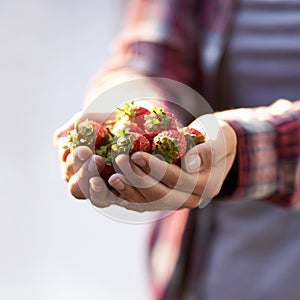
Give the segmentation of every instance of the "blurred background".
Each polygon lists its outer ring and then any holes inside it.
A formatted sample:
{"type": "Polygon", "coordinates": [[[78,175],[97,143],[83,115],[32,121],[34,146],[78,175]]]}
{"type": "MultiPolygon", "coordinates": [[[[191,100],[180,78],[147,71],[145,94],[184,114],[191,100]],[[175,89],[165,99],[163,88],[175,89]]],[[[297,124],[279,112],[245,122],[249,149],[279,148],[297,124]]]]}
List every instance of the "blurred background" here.
{"type": "Polygon", "coordinates": [[[41,300],[123,299],[139,300],[150,299],[146,278],[145,250],[149,225],[130,225],[113,221],[99,213],[86,201],[77,201],[68,195],[67,186],[61,179],[58,157],[52,144],[52,136],[55,129],[66,121],[81,108],[86,85],[90,77],[109,56],[109,43],[121,27],[121,20],[127,1],[123,0],[90,0],[86,1],[68,0],[12,0],[8,1],[0,0],[0,46],[1,118],[1,198],[0,221],[0,299],[13,300],[20,299],[41,300]]]}

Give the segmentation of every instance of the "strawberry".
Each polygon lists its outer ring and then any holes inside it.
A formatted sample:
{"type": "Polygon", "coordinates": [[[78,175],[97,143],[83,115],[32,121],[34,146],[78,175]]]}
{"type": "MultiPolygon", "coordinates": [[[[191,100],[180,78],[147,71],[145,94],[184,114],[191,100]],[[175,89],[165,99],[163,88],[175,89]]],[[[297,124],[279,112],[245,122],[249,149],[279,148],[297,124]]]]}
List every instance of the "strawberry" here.
{"type": "Polygon", "coordinates": [[[117,135],[120,130],[127,130],[131,132],[135,132],[139,133],[143,135],[144,133],[144,132],[143,128],[139,127],[138,124],[133,122],[129,120],[118,120],[114,125],[111,130],[111,132],[115,135],[117,135]]]}
{"type": "Polygon", "coordinates": [[[66,162],[67,158],[71,151],[70,148],[69,148],[65,149],[65,150],[62,157],[62,161],[65,162],[66,162]]]}
{"type": "Polygon", "coordinates": [[[178,127],[176,119],[172,113],[165,111],[161,108],[158,108],[154,107],[149,115],[145,115],[145,124],[144,124],[146,136],[151,140],[158,134],[163,131],[169,130],[173,130],[178,131],[178,127]]]}
{"type": "Polygon", "coordinates": [[[134,132],[130,132],[127,130],[121,130],[115,138],[111,148],[113,158],[120,154],[132,154],[137,151],[150,152],[151,149],[149,140],[144,136],[141,134],[134,132]]]}
{"type": "Polygon", "coordinates": [[[111,175],[115,173],[115,169],[114,169],[113,165],[105,164],[105,165],[102,171],[101,172],[101,177],[106,181],[104,182],[108,183],[108,179],[109,179],[111,175]]]}
{"type": "Polygon", "coordinates": [[[64,139],[63,148],[67,150],[63,153],[63,161],[66,161],[68,155],[76,148],[80,146],[87,146],[93,150],[97,149],[104,145],[108,143],[110,139],[110,134],[107,128],[96,122],[88,119],[80,123],[76,121],[72,130],[68,131],[68,136],[64,139]]]}
{"type": "Polygon", "coordinates": [[[83,121],[85,122],[78,123],[78,121],[75,122],[74,127],[73,129],[68,131],[67,135],[68,136],[64,138],[63,144],[63,148],[67,150],[65,152],[63,155],[63,161],[66,161],[68,155],[76,148],[80,146],[87,146],[91,148],[92,149],[94,149],[94,142],[97,136],[93,129],[98,132],[101,125],[95,122],[91,122],[87,120],[83,121]]]}
{"type": "MultiPolygon", "coordinates": [[[[96,154],[100,156],[104,159],[105,165],[101,173],[101,176],[106,182],[107,183],[110,176],[115,173],[115,172],[114,168],[112,164],[111,149],[111,143],[109,143],[109,144],[101,146],[100,149],[96,150],[95,153],[96,154]]],[[[112,141],[113,143],[113,140],[112,141]]]]}
{"type": "Polygon", "coordinates": [[[144,130],[144,126],[145,120],[144,116],[150,114],[149,110],[145,108],[140,106],[136,106],[133,101],[130,103],[126,103],[123,108],[118,108],[119,112],[117,114],[116,119],[119,120],[128,120],[132,122],[137,124],[137,126],[143,130],[144,130]]]}
{"type": "Polygon", "coordinates": [[[100,125],[100,127],[98,126],[94,126],[95,122],[91,121],[92,123],[93,129],[97,136],[96,135],[95,144],[95,149],[99,149],[100,147],[108,144],[111,138],[111,135],[109,131],[106,127],[100,125]]]}
{"type": "Polygon", "coordinates": [[[111,144],[106,144],[108,145],[104,145],[99,148],[100,149],[95,150],[95,154],[99,155],[100,156],[104,159],[106,165],[110,165],[112,164],[111,153],[111,144]]]}
{"type": "Polygon", "coordinates": [[[171,163],[178,163],[181,157],[185,154],[186,150],[186,143],[185,136],[181,132],[174,130],[166,130],[168,131],[163,131],[154,137],[152,147],[152,154],[159,158],[163,158],[166,162],[171,163]]]}
{"type": "Polygon", "coordinates": [[[100,149],[96,150],[95,153],[103,158],[105,162],[105,166],[101,173],[101,177],[108,183],[108,180],[111,175],[115,173],[115,170],[113,166],[113,160],[117,155],[122,154],[131,154],[138,151],[150,152],[150,143],[147,138],[140,134],[136,132],[131,132],[127,129],[122,129],[124,130],[119,130],[118,134],[114,135],[109,144],[100,147],[100,149]]]}
{"type": "Polygon", "coordinates": [[[196,129],[194,128],[189,127],[185,127],[179,130],[182,132],[185,137],[187,145],[187,151],[189,150],[196,145],[200,144],[204,142],[205,142],[205,135],[196,129]]]}
{"type": "Polygon", "coordinates": [[[71,153],[76,147],[81,146],[87,146],[91,148],[93,148],[94,144],[94,142],[97,136],[95,132],[94,131],[94,127],[97,133],[101,125],[95,122],[91,123],[88,119],[83,122],[80,123],[79,124],[77,120],[74,125],[74,129],[68,131],[68,135],[65,140],[65,144],[63,147],[66,149],[70,148],[71,153]]]}

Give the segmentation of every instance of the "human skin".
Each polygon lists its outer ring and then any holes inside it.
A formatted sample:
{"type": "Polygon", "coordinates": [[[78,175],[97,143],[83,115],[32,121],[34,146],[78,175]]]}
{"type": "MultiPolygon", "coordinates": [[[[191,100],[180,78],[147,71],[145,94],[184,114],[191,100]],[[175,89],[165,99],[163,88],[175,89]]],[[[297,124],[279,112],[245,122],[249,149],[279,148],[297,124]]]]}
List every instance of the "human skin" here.
{"type": "Polygon", "coordinates": [[[60,146],[60,138],[66,135],[68,130],[72,128],[74,120],[83,120],[89,118],[101,123],[107,117],[108,113],[89,115],[80,112],[54,133],[54,143],[60,155],[64,180],[68,181],[69,193],[78,199],[88,199],[97,207],[105,207],[115,204],[136,211],[176,210],[182,208],[194,208],[199,206],[202,202],[212,198],[218,194],[236,156],[237,139],[234,131],[228,123],[216,119],[213,114],[200,117],[191,123],[190,126],[200,130],[204,127],[208,137],[207,141],[194,147],[186,153],[182,159],[181,168],[167,163],[147,153],[137,152],[130,157],[126,155],[119,155],[115,161],[115,168],[118,172],[109,178],[109,184],[113,189],[109,188],[99,174],[104,166],[104,160],[99,156],[94,154],[90,148],[83,146],[76,148],[67,158],[66,162],[61,161],[63,152],[60,146]]]}

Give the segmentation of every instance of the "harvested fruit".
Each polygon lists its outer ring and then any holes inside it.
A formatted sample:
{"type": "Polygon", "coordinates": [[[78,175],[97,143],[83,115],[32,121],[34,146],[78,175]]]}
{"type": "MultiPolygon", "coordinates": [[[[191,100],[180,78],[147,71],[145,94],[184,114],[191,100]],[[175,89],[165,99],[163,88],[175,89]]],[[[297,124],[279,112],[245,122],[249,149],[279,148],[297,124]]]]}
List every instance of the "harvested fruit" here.
{"type": "Polygon", "coordinates": [[[118,135],[113,139],[115,139],[111,146],[112,156],[114,157],[120,154],[128,154],[130,155],[134,153],[139,151],[146,152],[150,152],[151,149],[149,140],[144,136],[136,132],[130,132],[127,130],[122,130],[124,131],[120,131],[118,135]]]}
{"type": "Polygon", "coordinates": [[[150,114],[149,110],[143,107],[135,105],[134,101],[130,102],[132,103],[126,103],[123,108],[118,108],[119,112],[117,114],[116,119],[119,120],[128,120],[136,124],[141,130],[144,134],[144,130],[145,116],[150,114]]]}
{"type": "Polygon", "coordinates": [[[186,151],[187,151],[194,147],[194,146],[202,143],[205,142],[205,135],[197,129],[189,127],[185,127],[179,130],[185,136],[187,147],[186,151]]]}
{"type": "Polygon", "coordinates": [[[105,164],[104,168],[103,169],[100,174],[103,179],[104,179],[107,184],[108,182],[108,180],[112,174],[113,175],[115,173],[115,169],[114,169],[113,165],[109,164],[105,164]]]}
{"type": "Polygon", "coordinates": [[[88,119],[80,123],[76,121],[72,130],[68,131],[67,135],[64,139],[63,143],[63,147],[65,151],[63,155],[63,161],[66,161],[68,155],[76,148],[80,146],[86,146],[90,148],[94,151],[104,145],[108,144],[110,139],[110,134],[107,128],[96,122],[88,119]]]}
{"type": "Polygon", "coordinates": [[[152,147],[152,154],[157,157],[165,160],[166,162],[175,164],[179,161],[181,157],[185,154],[186,150],[186,141],[185,137],[181,132],[174,130],[166,130],[168,131],[163,131],[154,137],[152,147]]]}
{"type": "Polygon", "coordinates": [[[178,131],[178,127],[176,118],[175,117],[172,113],[168,112],[161,108],[154,107],[149,115],[145,115],[145,121],[144,126],[145,132],[148,138],[151,140],[158,134],[163,131],[168,130],[174,130],[178,131]]]}
{"type": "Polygon", "coordinates": [[[126,154],[130,155],[138,151],[147,152],[171,164],[176,164],[180,165],[180,160],[186,152],[196,145],[205,142],[205,134],[194,128],[188,127],[178,128],[177,121],[173,114],[161,108],[155,107],[150,111],[144,107],[138,106],[132,102],[119,109],[115,119],[109,120],[103,125],[90,120],[86,120],[80,123],[76,122],[73,129],[69,131],[64,144],[65,152],[62,159],[65,161],[67,157],[76,147],[83,146],[87,146],[92,149],[95,154],[101,156],[105,162],[105,166],[101,173],[101,176],[107,183],[109,178],[115,171],[113,165],[115,157],[120,154],[126,154]]]}
{"type": "Polygon", "coordinates": [[[120,130],[128,130],[131,132],[136,132],[141,134],[144,135],[144,131],[138,124],[133,122],[129,120],[117,120],[114,125],[111,129],[111,133],[115,135],[117,135],[120,130]]]}

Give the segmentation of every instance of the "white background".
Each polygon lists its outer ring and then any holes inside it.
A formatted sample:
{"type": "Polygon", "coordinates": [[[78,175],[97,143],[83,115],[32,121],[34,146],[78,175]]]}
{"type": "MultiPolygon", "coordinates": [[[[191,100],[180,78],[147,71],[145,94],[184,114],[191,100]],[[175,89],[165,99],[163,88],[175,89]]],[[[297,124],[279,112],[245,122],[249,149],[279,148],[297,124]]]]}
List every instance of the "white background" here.
{"type": "Polygon", "coordinates": [[[1,185],[0,232],[0,299],[11,300],[76,300],[123,299],[140,300],[149,299],[146,281],[145,253],[148,225],[128,225],[113,221],[100,214],[84,201],[77,201],[68,195],[66,184],[61,180],[58,157],[52,144],[52,134],[55,129],[81,108],[86,85],[90,77],[109,55],[109,42],[119,29],[121,16],[125,6],[125,0],[91,0],[87,1],[69,0],[0,0],[0,51],[1,113],[1,164],[0,181],[1,185]]]}

